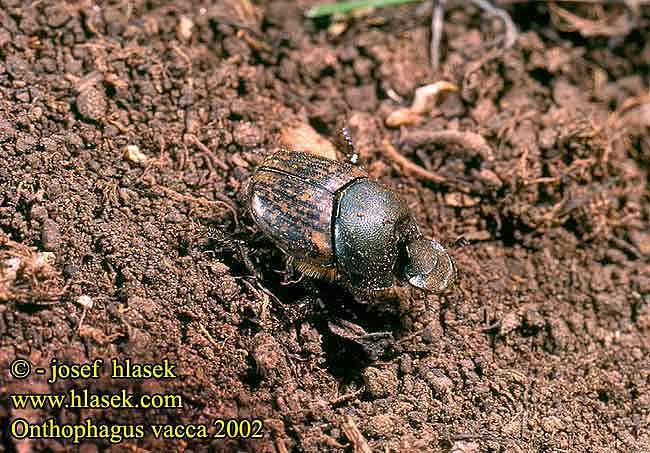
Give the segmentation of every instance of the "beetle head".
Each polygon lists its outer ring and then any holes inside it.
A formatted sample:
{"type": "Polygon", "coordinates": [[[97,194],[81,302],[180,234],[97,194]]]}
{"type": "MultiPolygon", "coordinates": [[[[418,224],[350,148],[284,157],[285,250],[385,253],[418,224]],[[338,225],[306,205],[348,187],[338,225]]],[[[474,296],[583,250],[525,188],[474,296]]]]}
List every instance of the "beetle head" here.
{"type": "Polygon", "coordinates": [[[436,292],[441,292],[454,283],[457,277],[457,270],[453,259],[439,242],[422,238],[406,244],[405,249],[406,254],[405,258],[405,262],[402,269],[403,278],[413,286],[427,291],[436,292]]]}

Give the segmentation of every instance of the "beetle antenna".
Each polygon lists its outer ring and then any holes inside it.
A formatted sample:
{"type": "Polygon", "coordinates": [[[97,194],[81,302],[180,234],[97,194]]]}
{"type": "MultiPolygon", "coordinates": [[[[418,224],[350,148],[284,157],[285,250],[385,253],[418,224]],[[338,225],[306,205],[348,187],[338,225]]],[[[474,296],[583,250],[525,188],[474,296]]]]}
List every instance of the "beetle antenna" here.
{"type": "Polygon", "coordinates": [[[345,145],[346,149],[346,154],[349,161],[353,164],[357,164],[359,160],[359,156],[357,152],[350,134],[346,127],[342,127],[339,131],[345,145]]]}

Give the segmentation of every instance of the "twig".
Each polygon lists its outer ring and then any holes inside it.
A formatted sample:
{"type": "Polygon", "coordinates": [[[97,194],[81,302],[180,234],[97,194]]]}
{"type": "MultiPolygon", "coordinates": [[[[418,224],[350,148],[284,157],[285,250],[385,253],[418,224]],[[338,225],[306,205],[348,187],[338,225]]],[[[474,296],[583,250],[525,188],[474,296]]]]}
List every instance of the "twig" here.
{"type": "Polygon", "coordinates": [[[191,77],[192,75],[192,60],[178,45],[174,44],[170,47],[185,61],[187,68],[187,76],[190,87],[193,85],[191,77]]]}
{"type": "Polygon", "coordinates": [[[609,24],[604,21],[598,21],[586,19],[578,16],[564,9],[553,3],[550,3],[549,8],[556,26],[564,31],[573,32],[577,31],[584,37],[604,36],[608,37],[623,36],[629,34],[636,24],[634,14],[628,7],[628,13],[625,18],[618,16],[609,24]],[[564,20],[567,26],[560,25],[560,20],[564,20]]]}
{"type": "MultiPolygon", "coordinates": [[[[488,53],[487,57],[481,59],[479,64],[474,71],[491,59],[499,57],[504,52],[513,46],[517,39],[518,35],[516,27],[509,14],[503,9],[495,7],[488,0],[471,0],[475,5],[490,15],[498,17],[504,23],[505,33],[503,40],[504,44],[501,48],[492,51],[488,53]]],[[[444,0],[432,0],[432,10],[431,33],[430,51],[431,65],[434,72],[438,70],[440,55],[439,49],[441,40],[443,24],[444,0]]]]}
{"type": "Polygon", "coordinates": [[[447,130],[433,131],[425,130],[420,130],[408,134],[400,140],[402,144],[415,148],[427,144],[456,145],[480,155],[485,160],[489,161],[494,160],[494,155],[492,150],[488,143],[481,135],[469,131],[447,130]]]}
{"type": "Polygon", "coordinates": [[[445,0],[432,0],[432,12],[431,31],[430,54],[430,62],[434,73],[438,70],[440,58],[440,52],[439,52],[442,35],[444,4],[445,0]]]}
{"type": "Polygon", "coordinates": [[[275,440],[275,444],[279,453],[288,453],[288,451],[285,444],[283,440],[279,438],[276,438],[275,440]]]}
{"type": "Polygon", "coordinates": [[[218,166],[225,171],[229,171],[230,167],[223,161],[214,155],[214,153],[205,145],[193,134],[186,134],[186,138],[190,140],[214,162],[218,166]]]}
{"type": "Polygon", "coordinates": [[[214,346],[215,346],[220,352],[223,346],[224,345],[218,343],[207,330],[200,322],[198,325],[201,331],[206,337],[210,343],[214,346]]]}
{"type": "Polygon", "coordinates": [[[625,99],[617,110],[610,115],[607,122],[609,126],[615,129],[622,127],[621,120],[629,110],[648,104],[650,104],[650,94],[645,94],[633,97],[625,99]]]}
{"type": "Polygon", "coordinates": [[[194,202],[206,206],[222,206],[229,210],[233,216],[233,219],[238,229],[240,225],[236,209],[228,202],[220,200],[211,200],[201,197],[196,197],[182,194],[174,190],[155,183],[151,189],[154,192],[161,192],[165,195],[175,200],[180,201],[194,202]]]}
{"type": "MultiPolygon", "coordinates": [[[[485,160],[494,160],[494,155],[491,148],[483,137],[478,134],[466,131],[449,130],[435,131],[422,130],[408,135],[401,140],[402,144],[408,145],[414,148],[420,146],[427,144],[440,144],[445,145],[454,144],[478,154],[485,160]]],[[[466,193],[470,192],[471,188],[459,181],[453,180],[439,174],[426,169],[412,162],[398,152],[388,140],[384,140],[383,147],[386,156],[401,166],[404,170],[422,178],[438,184],[444,184],[466,193]]]]}
{"type": "Polygon", "coordinates": [[[624,240],[611,235],[609,238],[610,241],[624,251],[632,255],[636,258],[643,261],[649,261],[650,257],[644,255],[638,248],[624,240]]]}
{"type": "Polygon", "coordinates": [[[361,387],[361,388],[353,392],[342,395],[336,398],[330,400],[329,403],[330,405],[334,406],[348,400],[356,397],[360,395],[365,389],[365,387],[361,387]]]}
{"type": "Polygon", "coordinates": [[[344,432],[348,438],[353,444],[355,453],[373,453],[369,446],[366,440],[361,433],[355,423],[351,416],[347,416],[342,426],[344,432]]]}
{"type": "Polygon", "coordinates": [[[440,184],[448,184],[448,179],[436,173],[427,170],[415,164],[399,153],[389,141],[386,138],[383,142],[384,151],[387,156],[388,157],[399,165],[405,170],[427,180],[440,184]]]}
{"type": "Polygon", "coordinates": [[[495,7],[487,0],[472,0],[472,2],[487,13],[500,18],[503,22],[505,27],[504,46],[502,50],[506,50],[513,46],[516,41],[518,35],[516,27],[509,14],[503,9],[495,7]]]}

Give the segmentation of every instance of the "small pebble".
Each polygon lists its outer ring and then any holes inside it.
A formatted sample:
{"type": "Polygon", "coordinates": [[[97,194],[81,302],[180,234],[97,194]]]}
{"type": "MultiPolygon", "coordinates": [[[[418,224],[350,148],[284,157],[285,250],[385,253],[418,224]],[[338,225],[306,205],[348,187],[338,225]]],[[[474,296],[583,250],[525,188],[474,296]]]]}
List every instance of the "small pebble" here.
{"type": "Polygon", "coordinates": [[[62,26],[69,21],[70,15],[67,9],[64,4],[56,4],[46,8],[45,13],[47,20],[48,25],[53,28],[57,28],[62,26]]]}
{"type": "Polygon", "coordinates": [[[362,376],[367,392],[374,398],[385,398],[395,393],[398,388],[398,380],[393,370],[389,368],[384,369],[375,367],[368,367],[363,371],[362,376]]]}
{"type": "Polygon", "coordinates": [[[449,377],[442,370],[437,368],[433,368],[425,372],[423,377],[428,383],[434,392],[439,396],[444,397],[448,397],[451,393],[452,388],[453,390],[453,383],[449,377]]]}
{"type": "Polygon", "coordinates": [[[389,114],[385,121],[387,126],[393,128],[403,126],[415,125],[421,122],[423,118],[421,115],[415,112],[408,108],[401,108],[396,110],[389,114]]]}
{"type": "Polygon", "coordinates": [[[286,127],[281,132],[281,143],[286,147],[291,150],[306,152],[333,160],[337,159],[336,149],[332,143],[321,136],[308,124],[304,123],[294,123],[286,127]]]}
{"type": "Polygon", "coordinates": [[[93,299],[90,297],[86,295],[82,295],[77,298],[75,302],[79,305],[85,308],[90,309],[93,307],[94,303],[93,299]]]}
{"type": "Polygon", "coordinates": [[[94,87],[89,87],[80,92],[77,97],[76,102],[77,109],[80,115],[86,119],[94,121],[101,120],[105,115],[107,108],[107,103],[104,92],[94,87]]]}
{"type": "Polygon", "coordinates": [[[124,156],[127,160],[140,165],[147,163],[149,159],[140,149],[137,145],[127,145],[125,149],[124,156]]]}
{"type": "Polygon", "coordinates": [[[10,121],[0,119],[0,142],[4,142],[10,139],[15,137],[16,131],[10,121]]]}
{"type": "Polygon", "coordinates": [[[158,303],[150,299],[137,296],[132,296],[128,298],[127,303],[128,307],[135,310],[143,315],[149,319],[153,318],[155,314],[159,312],[161,308],[158,303]]]}
{"type": "Polygon", "coordinates": [[[478,173],[478,178],[482,181],[497,188],[501,188],[503,185],[502,181],[499,178],[494,172],[488,169],[483,169],[478,173]]]}
{"type": "Polygon", "coordinates": [[[458,91],[458,87],[450,82],[444,81],[439,81],[432,84],[419,87],[415,92],[414,99],[411,109],[414,112],[421,114],[429,112],[438,99],[443,92],[458,91]]]}
{"type": "Polygon", "coordinates": [[[29,134],[20,134],[16,141],[16,150],[21,153],[26,153],[31,152],[35,149],[38,144],[37,139],[33,136],[29,134]]]}
{"type": "Polygon", "coordinates": [[[43,222],[48,219],[48,214],[47,210],[43,206],[39,204],[36,204],[31,207],[30,212],[30,217],[31,219],[42,223],[43,222]]]}
{"type": "Polygon", "coordinates": [[[15,257],[5,260],[2,264],[2,268],[3,278],[7,281],[12,282],[15,280],[17,273],[22,261],[19,257],[15,257]]]}
{"type": "Polygon", "coordinates": [[[501,320],[500,327],[499,331],[500,335],[505,336],[517,329],[521,323],[520,318],[518,314],[514,312],[510,312],[504,316],[501,320]]]}
{"type": "Polygon", "coordinates": [[[76,266],[71,264],[69,264],[64,267],[63,271],[65,278],[69,278],[75,275],[79,270],[80,269],[76,266]]]}
{"type": "Polygon", "coordinates": [[[39,268],[45,266],[51,266],[55,264],[56,260],[56,255],[52,252],[40,252],[36,254],[34,262],[35,267],[39,268]]]}
{"type": "Polygon", "coordinates": [[[192,30],[194,26],[192,19],[186,16],[180,16],[179,23],[177,29],[177,33],[180,40],[185,41],[189,41],[192,35],[192,30]]]}
{"type": "Polygon", "coordinates": [[[43,223],[41,233],[41,241],[43,249],[47,251],[53,251],[57,250],[60,244],[60,234],[59,227],[57,223],[51,219],[46,219],[43,223]]]}
{"type": "Polygon", "coordinates": [[[454,442],[449,452],[450,453],[479,453],[480,449],[478,443],[473,441],[459,441],[454,442]]]}

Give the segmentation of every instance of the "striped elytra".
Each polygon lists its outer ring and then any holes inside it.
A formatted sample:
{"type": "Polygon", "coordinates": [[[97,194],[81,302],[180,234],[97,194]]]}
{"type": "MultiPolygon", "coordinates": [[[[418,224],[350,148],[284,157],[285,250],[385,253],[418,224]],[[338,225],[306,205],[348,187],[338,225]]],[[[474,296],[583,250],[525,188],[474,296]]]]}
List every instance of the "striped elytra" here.
{"type": "Polygon", "coordinates": [[[333,221],[337,193],[350,183],[358,179],[367,178],[367,174],[359,168],[344,162],[334,161],[307,153],[290,151],[282,149],[274,153],[264,160],[256,172],[249,188],[250,210],[253,218],[262,231],[275,242],[277,246],[287,254],[299,260],[316,266],[329,267],[335,266],[334,248],[332,243],[333,221]]]}

